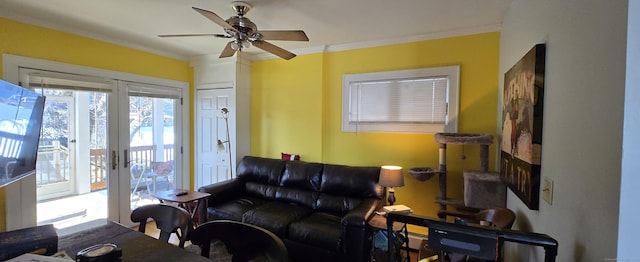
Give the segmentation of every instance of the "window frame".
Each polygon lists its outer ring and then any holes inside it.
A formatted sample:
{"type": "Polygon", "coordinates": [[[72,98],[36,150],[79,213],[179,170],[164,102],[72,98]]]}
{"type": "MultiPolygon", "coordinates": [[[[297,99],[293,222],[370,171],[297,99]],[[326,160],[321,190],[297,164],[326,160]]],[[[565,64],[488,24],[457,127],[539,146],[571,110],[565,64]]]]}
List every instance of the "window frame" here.
{"type": "Polygon", "coordinates": [[[459,106],[460,72],[460,65],[403,70],[378,72],[355,74],[344,74],[342,85],[342,113],[341,128],[342,132],[381,132],[404,133],[436,133],[440,132],[457,133],[459,106]],[[435,123],[419,123],[387,122],[383,121],[377,122],[372,122],[350,121],[351,95],[351,85],[359,82],[384,81],[392,80],[399,81],[403,80],[420,79],[438,78],[444,77],[448,79],[449,83],[446,91],[445,102],[447,106],[447,112],[443,124],[435,123]]]}

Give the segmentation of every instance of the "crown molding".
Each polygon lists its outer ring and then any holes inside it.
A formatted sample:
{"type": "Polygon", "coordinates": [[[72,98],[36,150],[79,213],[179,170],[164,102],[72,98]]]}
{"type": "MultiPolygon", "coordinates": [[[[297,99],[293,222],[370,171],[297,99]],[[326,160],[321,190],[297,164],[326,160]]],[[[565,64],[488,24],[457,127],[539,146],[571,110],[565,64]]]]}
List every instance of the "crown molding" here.
{"type": "Polygon", "coordinates": [[[502,28],[501,24],[492,24],[483,26],[463,28],[451,30],[430,33],[421,35],[377,40],[359,42],[334,45],[328,46],[326,52],[334,52],[366,48],[372,47],[415,42],[438,39],[461,36],[492,32],[499,32],[502,28]]]}
{"type": "Polygon", "coordinates": [[[114,41],[114,38],[95,33],[90,31],[82,30],[78,30],[56,23],[52,23],[49,21],[44,21],[40,19],[28,16],[18,15],[2,10],[0,10],[0,16],[13,21],[50,29],[83,37],[101,41],[138,50],[183,61],[189,61],[189,57],[170,52],[160,49],[150,48],[146,46],[122,40],[114,41]]]}
{"type": "MultiPolygon", "coordinates": [[[[407,43],[438,39],[492,32],[499,32],[502,28],[502,24],[491,24],[491,25],[463,28],[452,30],[443,31],[414,36],[366,41],[351,43],[319,46],[292,50],[293,53],[300,55],[318,53],[327,53],[343,51],[389,45],[407,43]]],[[[254,55],[250,57],[251,61],[262,60],[277,58],[277,56],[267,53],[254,55]]]]}

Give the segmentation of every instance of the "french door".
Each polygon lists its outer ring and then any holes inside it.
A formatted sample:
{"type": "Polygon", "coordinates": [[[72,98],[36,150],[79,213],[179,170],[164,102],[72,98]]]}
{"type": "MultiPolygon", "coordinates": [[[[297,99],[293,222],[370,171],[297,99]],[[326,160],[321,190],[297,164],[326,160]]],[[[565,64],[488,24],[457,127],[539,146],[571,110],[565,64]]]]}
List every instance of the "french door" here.
{"type": "MultiPolygon", "coordinates": [[[[179,151],[176,151],[177,142],[176,137],[178,125],[176,117],[181,115],[180,94],[177,89],[131,82],[120,82],[123,95],[120,100],[123,108],[129,108],[121,111],[120,119],[128,119],[127,128],[120,128],[121,143],[128,143],[120,147],[125,149],[121,173],[129,173],[129,184],[120,185],[121,189],[128,188],[129,198],[121,198],[121,208],[125,209],[123,213],[128,213],[135,208],[147,204],[160,202],[152,195],[156,192],[184,187],[181,180],[177,178],[176,168],[179,151]]],[[[128,179],[120,179],[125,182],[128,179]]]]}
{"type": "Polygon", "coordinates": [[[21,68],[20,73],[23,84],[45,95],[47,104],[39,152],[36,181],[38,206],[37,216],[39,222],[44,221],[62,227],[81,217],[85,220],[105,218],[127,224],[132,224],[129,217],[132,208],[158,201],[151,195],[157,191],[185,187],[181,172],[176,172],[176,167],[182,167],[181,147],[180,127],[183,123],[177,121],[183,113],[181,107],[181,90],[177,88],[90,76],[82,76],[64,73],[21,68]],[[66,198],[77,199],[61,208],[40,206],[53,205],[54,197],[56,202],[66,198]]]}

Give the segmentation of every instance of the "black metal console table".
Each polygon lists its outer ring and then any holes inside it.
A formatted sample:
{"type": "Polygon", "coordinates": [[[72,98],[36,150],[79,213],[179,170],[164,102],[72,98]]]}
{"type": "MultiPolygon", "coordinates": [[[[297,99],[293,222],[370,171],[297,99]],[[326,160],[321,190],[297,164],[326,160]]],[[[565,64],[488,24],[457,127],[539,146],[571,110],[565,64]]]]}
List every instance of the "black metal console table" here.
{"type": "MultiPolygon", "coordinates": [[[[487,258],[495,257],[501,251],[495,247],[500,247],[503,242],[510,242],[543,247],[545,250],[545,262],[555,262],[558,249],[558,242],[546,234],[532,233],[513,230],[502,230],[481,226],[456,224],[433,218],[409,214],[387,213],[387,229],[390,233],[393,229],[393,223],[398,222],[427,227],[429,228],[429,245],[435,249],[462,254],[487,258]]],[[[396,241],[392,234],[388,234],[389,248],[389,262],[394,262],[395,247],[391,244],[396,241]]]]}

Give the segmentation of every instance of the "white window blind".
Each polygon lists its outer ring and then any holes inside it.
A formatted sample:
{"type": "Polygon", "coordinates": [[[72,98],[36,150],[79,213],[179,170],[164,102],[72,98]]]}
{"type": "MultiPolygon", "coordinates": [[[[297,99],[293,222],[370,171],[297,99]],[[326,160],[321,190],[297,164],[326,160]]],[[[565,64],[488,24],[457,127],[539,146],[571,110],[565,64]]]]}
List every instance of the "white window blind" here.
{"type": "Polygon", "coordinates": [[[351,75],[345,75],[343,81],[343,131],[348,132],[455,132],[456,124],[452,114],[457,115],[458,66],[447,67],[397,71],[351,75]]]}
{"type": "Polygon", "coordinates": [[[447,106],[447,90],[449,82],[447,78],[439,77],[432,78],[356,82],[352,83],[350,87],[351,99],[350,117],[349,122],[378,122],[401,123],[418,123],[443,124],[446,122],[447,106]]]}

